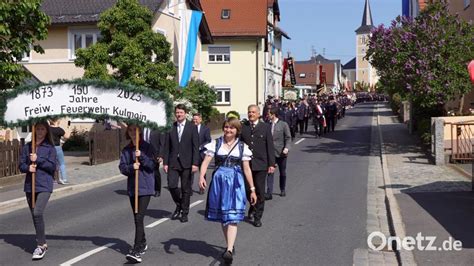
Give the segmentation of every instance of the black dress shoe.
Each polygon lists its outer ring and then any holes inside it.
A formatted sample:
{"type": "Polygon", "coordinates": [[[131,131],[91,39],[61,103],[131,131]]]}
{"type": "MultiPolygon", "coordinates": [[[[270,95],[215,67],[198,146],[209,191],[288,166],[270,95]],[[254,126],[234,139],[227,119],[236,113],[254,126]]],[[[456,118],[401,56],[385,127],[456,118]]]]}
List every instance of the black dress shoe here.
{"type": "Polygon", "coordinates": [[[178,206],[177,206],[174,212],[171,217],[172,220],[175,220],[179,218],[181,213],[181,208],[178,206]]]}
{"type": "Polygon", "coordinates": [[[260,219],[255,219],[254,223],[252,224],[256,227],[261,227],[262,225],[262,223],[260,219]]]}
{"type": "Polygon", "coordinates": [[[286,192],[285,191],[281,191],[280,195],[281,197],[285,197],[286,196],[286,192]]]}
{"type": "Polygon", "coordinates": [[[227,250],[222,254],[222,257],[224,261],[225,264],[232,264],[233,260],[233,255],[231,251],[227,250]]]}
{"type": "Polygon", "coordinates": [[[249,208],[248,215],[248,220],[251,222],[254,218],[255,211],[251,208],[250,210],[249,208]]]}
{"type": "Polygon", "coordinates": [[[180,219],[181,222],[184,223],[188,222],[188,215],[183,213],[180,219]]]}
{"type": "Polygon", "coordinates": [[[272,194],[265,194],[265,200],[272,200],[273,196],[272,198],[272,194]]]}

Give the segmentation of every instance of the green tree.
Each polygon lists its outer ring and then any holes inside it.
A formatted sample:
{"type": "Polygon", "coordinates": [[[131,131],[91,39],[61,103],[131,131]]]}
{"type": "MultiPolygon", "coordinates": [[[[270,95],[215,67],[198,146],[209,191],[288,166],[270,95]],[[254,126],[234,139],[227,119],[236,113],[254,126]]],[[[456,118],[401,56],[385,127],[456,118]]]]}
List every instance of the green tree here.
{"type": "Polygon", "coordinates": [[[452,100],[468,92],[472,89],[466,69],[468,62],[474,58],[474,26],[449,13],[446,0],[441,0],[431,4],[414,20],[406,17],[398,17],[389,28],[381,26],[372,31],[372,36],[369,42],[369,48],[367,52],[367,58],[377,70],[384,88],[392,93],[399,93],[402,98],[410,99],[417,108],[422,108],[426,111],[430,110],[434,116],[442,112],[442,108],[447,101],[452,100]]]}
{"type": "Polygon", "coordinates": [[[203,116],[203,119],[207,121],[212,115],[216,112],[214,106],[216,102],[217,98],[215,91],[212,87],[210,87],[205,81],[192,79],[188,84],[188,86],[182,90],[180,96],[190,101],[195,109],[203,116]]]}
{"type": "Polygon", "coordinates": [[[176,83],[172,78],[176,73],[175,67],[170,60],[171,56],[170,45],[162,34],[153,32],[151,26],[153,15],[149,9],[139,4],[138,0],[119,0],[114,7],[109,9],[101,14],[98,25],[101,33],[101,39],[95,44],[87,48],[77,50],[76,66],[84,67],[85,71],[84,77],[93,79],[112,80],[143,86],[153,89],[165,91],[174,94],[176,89],[176,83]]]}
{"type": "Polygon", "coordinates": [[[48,31],[47,28],[50,22],[49,17],[40,10],[41,0],[11,0],[7,1],[0,1],[0,91],[15,87],[23,82],[28,76],[28,72],[23,69],[22,65],[18,64],[19,59],[23,58],[24,54],[30,52],[30,48],[39,53],[44,53],[44,50],[35,42],[46,39],[48,31]]]}

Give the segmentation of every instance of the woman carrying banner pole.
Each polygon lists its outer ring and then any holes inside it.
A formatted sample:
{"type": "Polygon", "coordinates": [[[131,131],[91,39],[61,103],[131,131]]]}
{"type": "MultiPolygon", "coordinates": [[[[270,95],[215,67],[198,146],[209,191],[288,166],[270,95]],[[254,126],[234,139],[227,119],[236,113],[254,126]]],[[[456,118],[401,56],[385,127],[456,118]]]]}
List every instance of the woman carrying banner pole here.
{"type": "Polygon", "coordinates": [[[156,163],[155,159],[156,157],[153,146],[144,141],[142,136],[141,129],[135,125],[131,124],[127,126],[126,137],[131,142],[122,150],[119,167],[121,173],[128,177],[127,190],[129,196],[130,202],[134,216],[135,228],[135,238],[133,247],[126,256],[126,259],[137,264],[142,261],[142,256],[147,249],[144,227],[144,217],[151,197],[155,192],[154,181],[155,183],[154,174],[156,163]],[[138,180],[136,180],[136,172],[138,172],[138,180]]]}
{"type": "Polygon", "coordinates": [[[33,141],[23,146],[22,152],[20,158],[19,168],[21,172],[26,174],[24,190],[33,220],[36,233],[37,246],[34,251],[32,257],[33,260],[38,260],[43,258],[47,250],[43,214],[53,189],[54,173],[56,169],[56,151],[51,136],[49,124],[46,122],[38,122],[33,126],[32,139],[33,141]]]}

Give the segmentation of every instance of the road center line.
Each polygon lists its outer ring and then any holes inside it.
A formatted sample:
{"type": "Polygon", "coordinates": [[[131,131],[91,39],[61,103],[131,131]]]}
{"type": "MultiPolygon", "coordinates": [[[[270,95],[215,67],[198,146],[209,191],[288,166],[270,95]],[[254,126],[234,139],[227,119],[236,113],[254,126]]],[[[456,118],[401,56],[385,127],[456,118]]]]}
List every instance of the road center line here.
{"type": "MultiPolygon", "coordinates": [[[[116,244],[114,243],[109,243],[105,245],[87,252],[72,259],[60,264],[60,266],[68,266],[78,262],[84,259],[104,250],[116,244]]],[[[166,221],[170,220],[170,218],[163,218],[159,220],[154,222],[149,225],[146,226],[146,228],[152,228],[166,221]]],[[[190,204],[190,208],[192,208],[203,202],[205,200],[199,200],[190,204]]]]}
{"type": "Polygon", "coordinates": [[[105,245],[87,252],[72,259],[60,264],[60,266],[68,266],[78,262],[84,259],[110,247],[116,244],[117,243],[109,243],[105,245]]]}
{"type": "Polygon", "coordinates": [[[304,138],[303,138],[299,140],[294,144],[297,145],[306,139],[304,138]]]}
{"type": "Polygon", "coordinates": [[[146,226],[146,228],[152,228],[170,219],[171,218],[161,218],[163,219],[159,219],[159,220],[152,223],[146,226]]]}
{"type": "Polygon", "coordinates": [[[205,200],[199,200],[195,202],[191,204],[190,203],[190,208],[192,208],[197,205],[203,202],[205,200]]]}

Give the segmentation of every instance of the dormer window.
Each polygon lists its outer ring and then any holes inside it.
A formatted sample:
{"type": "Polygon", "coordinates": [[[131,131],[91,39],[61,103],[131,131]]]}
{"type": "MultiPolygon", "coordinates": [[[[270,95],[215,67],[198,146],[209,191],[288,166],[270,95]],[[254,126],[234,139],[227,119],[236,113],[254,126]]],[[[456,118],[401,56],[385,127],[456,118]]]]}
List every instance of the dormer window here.
{"type": "Polygon", "coordinates": [[[221,19],[230,19],[230,15],[231,11],[230,9],[223,9],[221,13],[221,19]]]}

